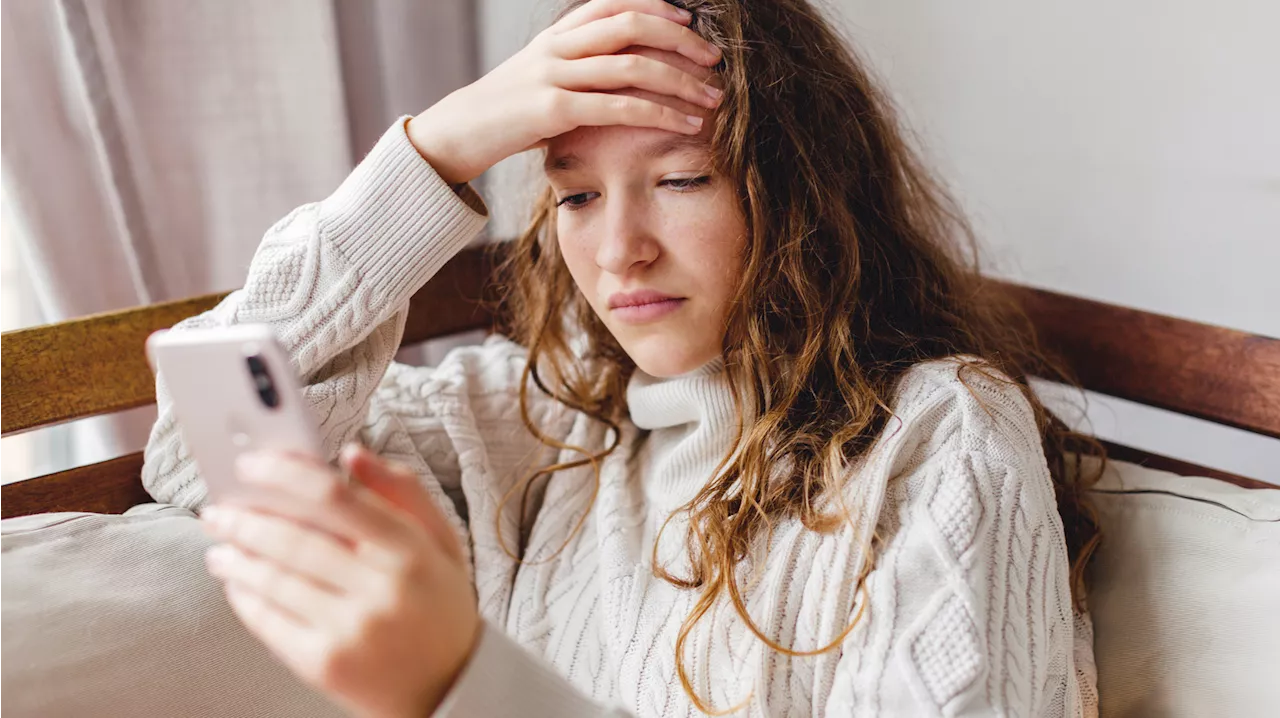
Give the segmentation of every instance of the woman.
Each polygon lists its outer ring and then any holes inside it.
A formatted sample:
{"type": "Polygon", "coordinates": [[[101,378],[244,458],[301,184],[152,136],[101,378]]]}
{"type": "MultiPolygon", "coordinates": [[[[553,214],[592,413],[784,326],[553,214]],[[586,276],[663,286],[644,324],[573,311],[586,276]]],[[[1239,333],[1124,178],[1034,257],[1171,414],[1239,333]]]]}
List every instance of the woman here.
{"type": "MultiPolygon", "coordinates": [[[[903,715],[983,714],[1078,716],[1094,712],[1092,656],[1077,577],[1096,534],[1062,450],[1067,433],[1027,389],[1026,374],[1047,371],[1017,316],[986,289],[967,257],[964,224],[903,143],[885,101],[828,25],[802,0],[712,0],[671,4],[656,0],[596,0],[578,5],[502,66],[412,119],[396,123],[333,196],[295,211],[267,232],[243,289],[183,327],[252,322],[273,324],[303,377],[328,450],[357,481],[345,486],[333,469],[274,454],[250,456],[237,467],[239,477],[289,494],[285,503],[204,507],[203,520],[220,541],[208,560],[240,619],[301,677],[357,715],[903,715]],[[515,335],[452,351],[434,370],[393,364],[409,297],[483,226],[485,209],[466,183],[506,156],[532,148],[544,152],[548,186],[508,259],[505,304],[515,335]]],[[[144,479],[156,499],[200,508],[205,489],[179,438],[161,378],[144,479]]]]}

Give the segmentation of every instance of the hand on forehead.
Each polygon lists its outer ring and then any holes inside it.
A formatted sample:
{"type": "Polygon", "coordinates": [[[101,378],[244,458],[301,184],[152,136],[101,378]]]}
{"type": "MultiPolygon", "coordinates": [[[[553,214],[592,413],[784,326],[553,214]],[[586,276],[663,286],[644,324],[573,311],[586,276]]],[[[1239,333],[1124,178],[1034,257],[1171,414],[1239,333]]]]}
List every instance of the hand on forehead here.
{"type": "MultiPolygon", "coordinates": [[[[713,70],[697,63],[678,53],[645,46],[631,46],[617,54],[633,54],[643,56],[663,62],[691,75],[714,87],[722,87],[718,77],[713,70]]],[[[661,95],[636,88],[624,88],[617,90],[604,91],[608,94],[629,95],[663,104],[683,113],[698,116],[708,120],[712,117],[713,111],[701,106],[695,105],[672,95],[661,95]]],[[[708,121],[703,125],[704,133],[709,132],[712,124],[708,121]]]]}
{"type": "MultiPolygon", "coordinates": [[[[632,86],[618,89],[596,89],[591,91],[603,94],[631,96],[669,107],[680,113],[703,118],[704,122],[699,133],[687,136],[710,145],[715,129],[714,117],[715,111],[670,94],[660,94],[632,86]]],[[[722,81],[714,70],[679,53],[642,45],[631,45],[614,54],[619,56],[632,55],[642,56],[670,66],[711,87],[722,88],[722,81]]],[[[667,134],[663,130],[637,127],[584,125],[557,136],[548,138],[542,145],[552,156],[568,151],[580,141],[589,138],[599,138],[602,132],[613,137],[619,132],[640,136],[652,133],[667,134]]]]}

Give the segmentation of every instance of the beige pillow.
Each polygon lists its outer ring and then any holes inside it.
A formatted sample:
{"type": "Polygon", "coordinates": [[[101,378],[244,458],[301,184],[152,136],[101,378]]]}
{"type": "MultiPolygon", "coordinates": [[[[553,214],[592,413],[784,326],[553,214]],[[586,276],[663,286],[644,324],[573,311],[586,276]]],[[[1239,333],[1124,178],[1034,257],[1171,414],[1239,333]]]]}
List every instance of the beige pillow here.
{"type": "Polygon", "coordinates": [[[5,718],[29,716],[281,716],[339,716],[343,714],[325,698],[295,678],[236,620],[215,580],[205,570],[202,553],[209,544],[194,514],[182,508],[145,503],[122,515],[55,512],[0,521],[3,551],[2,623],[3,663],[2,707],[5,718]]]}
{"type": "Polygon", "coordinates": [[[1095,631],[1095,648],[1102,718],[1229,716],[1233,718],[1280,715],[1280,489],[1247,490],[1215,479],[1185,477],[1115,461],[1095,493],[1106,538],[1093,565],[1093,586],[1089,600],[1095,631]]]}
{"type": "MultiPolygon", "coordinates": [[[[282,668],[236,620],[201,560],[208,543],[192,513],[177,507],[145,503],[120,516],[78,513],[44,514],[0,521],[3,538],[3,710],[6,716],[338,716],[342,713],[282,668]]],[[[1280,702],[1280,490],[1246,490],[1212,479],[1183,477],[1114,461],[1095,494],[1107,539],[1094,564],[1091,601],[1103,718],[1138,716],[1273,716],[1280,702]]]]}

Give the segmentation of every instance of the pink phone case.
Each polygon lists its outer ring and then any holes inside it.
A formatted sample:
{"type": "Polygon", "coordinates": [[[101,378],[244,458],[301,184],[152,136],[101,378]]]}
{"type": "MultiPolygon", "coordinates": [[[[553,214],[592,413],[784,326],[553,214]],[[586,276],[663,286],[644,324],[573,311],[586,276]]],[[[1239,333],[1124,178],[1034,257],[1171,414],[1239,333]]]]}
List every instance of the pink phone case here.
{"type": "Polygon", "coordinates": [[[182,436],[206,483],[211,501],[221,501],[250,490],[235,478],[233,468],[237,455],[256,450],[278,450],[325,461],[317,431],[303,400],[300,384],[268,325],[246,324],[227,327],[154,332],[147,340],[147,354],[153,369],[160,374],[169,392],[182,436]],[[259,377],[265,372],[269,377],[266,390],[259,377]],[[268,406],[273,394],[276,406],[268,406]]]}

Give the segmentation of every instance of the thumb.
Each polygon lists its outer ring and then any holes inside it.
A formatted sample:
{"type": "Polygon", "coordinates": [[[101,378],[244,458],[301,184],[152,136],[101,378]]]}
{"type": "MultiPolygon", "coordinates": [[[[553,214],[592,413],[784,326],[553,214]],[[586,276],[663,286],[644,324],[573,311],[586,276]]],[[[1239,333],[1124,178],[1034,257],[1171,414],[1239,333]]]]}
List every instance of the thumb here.
{"type": "Polygon", "coordinates": [[[405,468],[394,465],[358,444],[350,444],[341,451],[339,462],[349,475],[356,479],[363,485],[409,515],[426,529],[438,545],[456,562],[463,562],[463,554],[454,530],[433,499],[420,484],[417,475],[405,468]]]}

